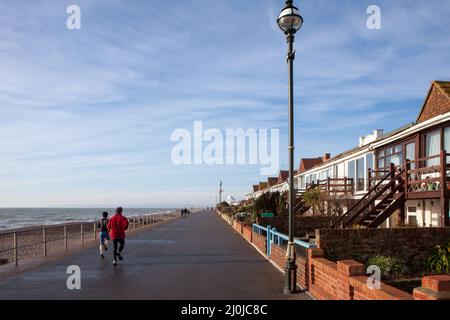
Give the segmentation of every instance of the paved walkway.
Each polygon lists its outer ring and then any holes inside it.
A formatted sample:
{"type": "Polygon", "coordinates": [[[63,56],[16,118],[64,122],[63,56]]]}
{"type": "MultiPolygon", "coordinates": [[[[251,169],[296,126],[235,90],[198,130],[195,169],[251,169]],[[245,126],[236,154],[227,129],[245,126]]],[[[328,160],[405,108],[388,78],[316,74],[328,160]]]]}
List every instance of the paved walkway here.
{"type": "Polygon", "coordinates": [[[25,272],[0,282],[0,299],[167,299],[176,300],[199,299],[227,300],[266,299],[310,299],[305,293],[289,297],[282,294],[283,275],[227,224],[215,214],[208,212],[194,213],[184,219],[173,220],[156,228],[143,231],[128,238],[124,252],[124,260],[116,267],[112,267],[111,250],[104,260],[99,259],[97,248],[92,248],[34,270],[25,272]],[[81,269],[81,290],[68,290],[66,284],[67,277],[66,270],[69,265],[78,265],[81,269]]]}

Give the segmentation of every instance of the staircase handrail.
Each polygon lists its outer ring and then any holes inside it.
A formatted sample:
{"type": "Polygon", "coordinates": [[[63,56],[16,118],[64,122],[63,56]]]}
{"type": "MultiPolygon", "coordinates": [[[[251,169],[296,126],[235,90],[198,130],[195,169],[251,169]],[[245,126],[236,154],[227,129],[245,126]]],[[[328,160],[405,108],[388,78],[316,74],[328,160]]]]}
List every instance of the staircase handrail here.
{"type": "Polygon", "coordinates": [[[334,221],[330,226],[330,228],[334,228],[340,224],[353,210],[371,195],[372,192],[374,191],[385,181],[393,174],[393,170],[395,173],[395,168],[394,168],[383,177],[376,185],[371,187],[367,193],[359,200],[344,214],[334,221]]]}
{"type": "Polygon", "coordinates": [[[375,194],[376,195],[372,198],[357,211],[347,219],[345,220],[344,225],[348,225],[354,221],[356,217],[358,217],[364,210],[368,208],[371,203],[375,200],[379,198],[379,196],[384,194],[392,185],[393,184],[403,175],[404,171],[402,168],[389,182],[389,183],[385,184],[383,188],[375,194]]]}

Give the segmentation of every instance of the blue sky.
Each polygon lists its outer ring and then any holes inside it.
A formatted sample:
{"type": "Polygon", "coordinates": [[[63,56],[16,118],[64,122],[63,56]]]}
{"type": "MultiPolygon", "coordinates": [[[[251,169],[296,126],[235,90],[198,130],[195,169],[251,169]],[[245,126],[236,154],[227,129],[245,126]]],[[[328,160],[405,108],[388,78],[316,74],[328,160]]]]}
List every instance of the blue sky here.
{"type": "MultiPolygon", "coordinates": [[[[171,134],[177,127],[192,130],[194,121],[201,120],[206,128],[251,128],[280,129],[281,166],[287,168],[287,95],[286,42],[274,21],[284,2],[280,0],[227,0],[129,1],[108,0],[56,1],[0,1],[0,207],[48,206],[137,206],[158,207],[212,204],[217,193],[219,179],[223,179],[225,194],[241,198],[261,179],[259,166],[176,166],[171,163],[171,134]],[[67,30],[66,25],[66,8],[71,4],[79,5],[82,13],[81,30],[67,30]]],[[[319,156],[327,152],[334,154],[356,146],[358,137],[379,128],[388,131],[414,121],[432,80],[450,80],[450,54],[450,2],[442,0],[400,1],[309,0],[296,2],[306,22],[296,39],[297,58],[295,62],[296,104],[296,159],[319,156]],[[382,14],[382,30],[368,30],[366,8],[371,4],[379,4],[382,14]]]]}

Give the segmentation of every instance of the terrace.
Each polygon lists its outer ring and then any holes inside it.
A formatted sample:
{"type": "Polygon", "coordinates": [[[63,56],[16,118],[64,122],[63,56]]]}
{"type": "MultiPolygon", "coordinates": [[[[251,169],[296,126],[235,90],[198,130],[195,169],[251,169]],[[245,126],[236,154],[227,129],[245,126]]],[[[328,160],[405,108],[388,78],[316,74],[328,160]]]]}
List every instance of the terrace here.
{"type": "Polygon", "coordinates": [[[373,170],[369,170],[369,189],[375,185],[388,174],[394,172],[392,166],[397,171],[402,170],[406,176],[404,190],[406,199],[427,199],[448,198],[450,187],[450,155],[444,149],[440,154],[411,161],[407,160],[403,166],[395,166],[391,163],[391,168],[384,168],[373,170]]]}

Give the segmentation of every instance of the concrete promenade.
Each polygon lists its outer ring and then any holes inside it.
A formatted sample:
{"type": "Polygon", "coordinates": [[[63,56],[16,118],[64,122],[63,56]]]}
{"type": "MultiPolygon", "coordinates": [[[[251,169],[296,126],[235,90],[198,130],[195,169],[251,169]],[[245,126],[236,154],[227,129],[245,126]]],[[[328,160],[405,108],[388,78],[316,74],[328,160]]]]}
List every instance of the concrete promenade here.
{"type": "Polygon", "coordinates": [[[173,300],[206,299],[219,300],[276,299],[309,299],[308,295],[303,293],[288,297],[282,294],[283,282],[283,275],[225,222],[213,213],[209,212],[192,213],[188,218],[172,220],[162,225],[133,235],[127,238],[126,246],[123,254],[124,258],[115,268],[112,264],[111,249],[107,253],[107,257],[103,260],[99,259],[97,247],[84,250],[75,254],[0,281],[0,299],[169,299],[173,300]],[[65,272],[69,265],[78,265],[81,270],[81,290],[68,290],[66,284],[69,275],[65,272]]]}

